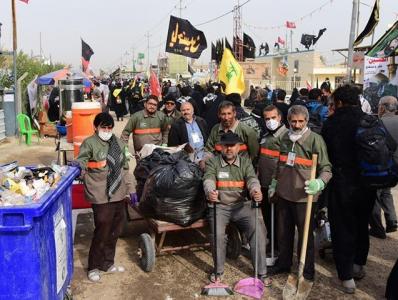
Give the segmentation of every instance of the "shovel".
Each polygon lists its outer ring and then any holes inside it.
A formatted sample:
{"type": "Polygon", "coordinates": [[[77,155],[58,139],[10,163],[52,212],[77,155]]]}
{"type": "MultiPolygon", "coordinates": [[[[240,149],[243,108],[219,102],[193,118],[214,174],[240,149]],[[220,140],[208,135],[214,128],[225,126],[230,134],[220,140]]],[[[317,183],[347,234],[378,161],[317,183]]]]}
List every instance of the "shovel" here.
{"type": "MultiPolygon", "coordinates": [[[[303,274],[305,264],[308,240],[310,221],[312,216],[311,215],[313,195],[308,195],[306,208],[306,212],[302,244],[301,248],[301,252],[297,275],[293,274],[289,274],[287,281],[283,290],[283,296],[282,294],[284,300],[297,299],[306,299],[308,295],[311,290],[313,283],[305,280],[303,274]]],[[[312,154],[312,163],[310,179],[315,179],[316,175],[317,154],[312,154]]]]}
{"type": "Polygon", "coordinates": [[[254,270],[255,274],[253,279],[253,277],[246,278],[241,280],[235,285],[234,289],[237,293],[257,299],[261,299],[263,295],[264,291],[264,283],[258,278],[258,274],[257,270],[258,266],[258,251],[257,247],[258,235],[257,229],[258,225],[258,216],[259,202],[253,201],[252,207],[255,209],[255,257],[254,270]]]}

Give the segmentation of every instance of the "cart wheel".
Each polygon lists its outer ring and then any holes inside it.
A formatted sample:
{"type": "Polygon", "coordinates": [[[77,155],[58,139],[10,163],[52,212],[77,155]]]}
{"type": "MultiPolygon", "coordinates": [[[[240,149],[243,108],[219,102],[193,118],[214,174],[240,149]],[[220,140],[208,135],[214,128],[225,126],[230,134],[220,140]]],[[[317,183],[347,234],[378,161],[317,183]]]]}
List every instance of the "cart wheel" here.
{"type": "Polygon", "coordinates": [[[227,244],[226,255],[229,259],[233,259],[234,260],[238,258],[241,252],[242,243],[239,231],[237,227],[233,224],[229,224],[229,225],[226,230],[227,238],[227,244]]]}
{"type": "Polygon", "coordinates": [[[321,259],[325,259],[326,257],[326,250],[324,249],[319,249],[319,255],[321,259]]]}
{"type": "Polygon", "coordinates": [[[139,254],[140,264],[141,268],[146,272],[150,272],[153,270],[155,263],[155,250],[154,243],[150,235],[146,233],[144,233],[140,235],[139,241],[138,256],[139,254]]]}

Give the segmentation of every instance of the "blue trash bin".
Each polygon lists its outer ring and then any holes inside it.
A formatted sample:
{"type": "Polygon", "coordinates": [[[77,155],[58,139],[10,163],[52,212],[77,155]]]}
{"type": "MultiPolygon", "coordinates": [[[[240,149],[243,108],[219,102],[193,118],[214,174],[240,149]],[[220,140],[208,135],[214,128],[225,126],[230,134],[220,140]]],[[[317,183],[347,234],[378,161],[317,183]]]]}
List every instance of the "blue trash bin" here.
{"type": "Polygon", "coordinates": [[[47,192],[38,203],[23,206],[7,207],[0,207],[0,299],[49,300],[58,299],[62,300],[72,279],[73,271],[73,252],[71,200],[71,189],[72,183],[79,173],[78,169],[71,167],[58,184],[56,188],[47,192]]]}

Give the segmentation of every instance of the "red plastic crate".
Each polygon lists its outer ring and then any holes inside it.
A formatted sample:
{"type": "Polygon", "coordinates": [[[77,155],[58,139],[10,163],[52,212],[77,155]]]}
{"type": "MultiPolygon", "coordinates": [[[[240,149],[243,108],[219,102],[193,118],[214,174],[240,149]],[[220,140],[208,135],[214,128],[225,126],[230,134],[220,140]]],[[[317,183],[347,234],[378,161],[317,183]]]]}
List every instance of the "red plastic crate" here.
{"type": "Polygon", "coordinates": [[[79,209],[90,208],[92,207],[91,203],[86,200],[84,192],[84,185],[82,184],[75,184],[73,185],[72,186],[72,209],[79,209]]]}

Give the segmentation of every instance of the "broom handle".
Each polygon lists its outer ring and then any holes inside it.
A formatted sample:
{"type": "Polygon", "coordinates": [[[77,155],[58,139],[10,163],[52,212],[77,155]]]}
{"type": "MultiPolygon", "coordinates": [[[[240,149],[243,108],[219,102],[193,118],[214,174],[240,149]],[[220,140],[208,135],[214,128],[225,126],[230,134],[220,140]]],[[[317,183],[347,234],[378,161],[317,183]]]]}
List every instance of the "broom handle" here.
{"type": "MultiPolygon", "coordinates": [[[[302,277],[304,269],[306,259],[306,255],[308,242],[309,231],[310,221],[312,217],[311,214],[313,198],[315,196],[311,195],[308,195],[307,199],[306,212],[304,229],[302,245],[300,259],[298,271],[298,278],[302,277]]],[[[316,178],[316,171],[317,161],[318,155],[313,153],[312,158],[312,164],[311,171],[310,180],[312,180],[316,178]]]]}
{"type": "Polygon", "coordinates": [[[274,225],[274,203],[272,203],[271,206],[271,255],[272,261],[274,258],[274,225]]]}
{"type": "Polygon", "coordinates": [[[218,276],[217,278],[218,261],[217,236],[217,223],[216,218],[217,220],[216,209],[216,203],[213,203],[213,215],[214,213],[213,219],[214,217],[213,224],[214,224],[213,229],[214,235],[213,239],[214,247],[215,267],[215,278],[217,282],[218,276]]]}
{"type": "Polygon", "coordinates": [[[258,234],[257,230],[258,222],[258,203],[255,203],[255,279],[257,279],[258,275],[258,270],[257,272],[258,266],[258,245],[257,247],[258,239],[258,234]]]}

